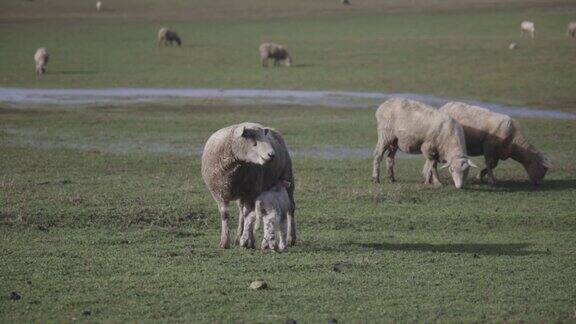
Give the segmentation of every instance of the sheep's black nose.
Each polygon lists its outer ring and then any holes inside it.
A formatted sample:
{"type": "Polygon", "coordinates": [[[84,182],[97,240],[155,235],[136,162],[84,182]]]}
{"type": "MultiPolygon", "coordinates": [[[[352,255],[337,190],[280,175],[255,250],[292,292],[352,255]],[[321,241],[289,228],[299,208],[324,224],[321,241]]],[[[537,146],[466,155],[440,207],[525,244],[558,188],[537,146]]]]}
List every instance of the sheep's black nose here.
{"type": "Polygon", "coordinates": [[[271,161],[274,157],[276,155],[273,153],[268,153],[268,155],[271,161]]]}

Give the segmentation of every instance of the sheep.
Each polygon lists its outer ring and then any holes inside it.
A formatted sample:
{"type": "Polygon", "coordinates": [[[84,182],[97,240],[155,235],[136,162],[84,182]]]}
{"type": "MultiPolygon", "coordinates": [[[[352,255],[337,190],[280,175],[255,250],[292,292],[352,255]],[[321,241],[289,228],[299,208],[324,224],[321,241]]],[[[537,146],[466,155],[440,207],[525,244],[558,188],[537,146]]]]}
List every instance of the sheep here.
{"type": "Polygon", "coordinates": [[[96,8],[97,12],[100,12],[101,11],[102,3],[101,1],[97,1],[96,4],[96,8]]]}
{"type": "Polygon", "coordinates": [[[168,45],[172,46],[175,41],[180,47],[182,42],[180,38],[177,33],[173,30],[166,27],[163,27],[159,30],[158,35],[158,46],[161,46],[163,43],[166,47],[168,45]]]}
{"type": "Polygon", "coordinates": [[[240,246],[254,248],[254,240],[253,225],[255,220],[254,213],[254,201],[262,192],[270,189],[281,179],[292,183],[287,190],[291,204],[291,208],[287,216],[287,239],[289,246],[296,243],[296,230],[294,218],[295,205],[294,200],[294,183],[291,159],[286,145],[280,133],[273,129],[265,127],[259,124],[247,122],[226,127],[219,130],[212,134],[206,142],[202,156],[201,171],[203,179],[218,207],[221,218],[221,231],[220,248],[229,248],[229,203],[236,200],[240,211],[236,243],[240,246]]]}
{"type": "Polygon", "coordinates": [[[437,162],[446,163],[442,168],[448,167],[456,188],[462,189],[470,167],[477,167],[467,156],[466,146],[463,129],[458,123],[448,116],[439,112],[434,108],[422,103],[402,98],[392,98],[383,103],[376,111],[378,141],[374,153],[372,180],[376,183],[380,183],[380,165],[385,151],[387,151],[387,164],[388,176],[391,182],[395,182],[393,167],[395,155],[398,149],[404,152],[412,154],[422,153],[426,160],[422,173],[424,177],[424,183],[436,186],[442,185],[438,178],[437,162]]]}
{"type": "Polygon", "coordinates": [[[576,38],[576,21],[571,21],[573,22],[569,22],[567,28],[567,36],[571,37],[572,38],[576,38]]]}
{"type": "Polygon", "coordinates": [[[520,26],[521,36],[522,37],[527,34],[533,39],[535,38],[535,26],[533,22],[527,21],[523,21],[520,26]]]}
{"type": "Polygon", "coordinates": [[[350,0],[341,0],[341,3],[344,5],[350,5],[350,3],[351,5],[350,0]]]}
{"type": "Polygon", "coordinates": [[[269,248],[280,252],[286,250],[286,232],[287,226],[286,222],[288,213],[291,208],[291,201],[287,190],[290,186],[290,182],[281,179],[272,189],[262,192],[257,198],[255,202],[256,224],[255,228],[258,229],[260,222],[263,221],[264,227],[264,237],[261,246],[262,250],[269,248]],[[278,234],[278,245],[275,241],[275,230],[278,234]]]}
{"type": "Polygon", "coordinates": [[[511,50],[517,49],[518,47],[517,43],[510,43],[509,48],[511,50]]]}
{"type": "Polygon", "coordinates": [[[45,73],[46,73],[46,67],[49,61],[49,55],[46,49],[44,48],[38,48],[34,56],[35,66],[35,70],[37,75],[41,75],[45,73]]]}
{"type": "Polygon", "coordinates": [[[280,66],[280,61],[284,61],[286,66],[290,67],[292,63],[292,59],[286,48],[281,45],[273,43],[264,43],[259,46],[259,50],[261,61],[262,67],[267,67],[268,59],[274,59],[274,66],[280,66]]]}
{"type": "Polygon", "coordinates": [[[522,131],[518,122],[509,116],[493,112],[487,109],[458,102],[450,102],[440,108],[441,112],[451,117],[461,124],[464,130],[468,153],[472,156],[484,155],[486,166],[476,177],[482,182],[487,174],[490,182],[493,185],[496,181],[492,170],[497,166],[499,160],[504,160],[511,158],[523,165],[532,184],[537,185],[541,184],[545,175],[551,164],[545,156],[529,143],[522,131]]]}

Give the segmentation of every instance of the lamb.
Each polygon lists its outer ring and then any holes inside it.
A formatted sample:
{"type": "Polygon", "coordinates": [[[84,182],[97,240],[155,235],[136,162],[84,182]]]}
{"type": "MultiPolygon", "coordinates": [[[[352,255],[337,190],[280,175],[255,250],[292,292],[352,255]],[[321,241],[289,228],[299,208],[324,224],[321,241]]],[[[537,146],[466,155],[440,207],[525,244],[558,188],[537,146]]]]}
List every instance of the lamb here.
{"type": "Polygon", "coordinates": [[[96,4],[96,8],[98,13],[99,12],[101,11],[102,3],[101,1],[97,1],[96,4]]]}
{"type": "Polygon", "coordinates": [[[181,40],[177,33],[173,30],[166,27],[163,27],[159,30],[158,35],[158,46],[162,45],[163,43],[166,47],[168,45],[172,46],[174,41],[175,42],[180,46],[181,46],[181,40]]]}
{"type": "Polygon", "coordinates": [[[424,177],[424,184],[442,185],[438,178],[437,162],[446,163],[443,167],[448,167],[456,188],[462,188],[470,167],[477,167],[467,156],[466,146],[463,129],[458,123],[448,116],[439,112],[434,108],[422,103],[402,98],[392,98],[383,103],[376,112],[378,140],[374,153],[373,170],[372,177],[374,182],[380,183],[380,165],[384,154],[387,150],[387,164],[388,176],[391,182],[395,182],[393,167],[395,155],[398,149],[404,152],[412,154],[422,153],[426,159],[422,173],[424,177]]]}
{"type": "Polygon", "coordinates": [[[290,182],[281,179],[273,188],[260,194],[257,198],[255,202],[256,224],[255,228],[257,229],[261,221],[263,221],[264,227],[264,237],[261,246],[262,249],[270,248],[280,252],[286,250],[286,232],[287,226],[286,222],[288,213],[291,208],[291,201],[287,190],[290,186],[290,182]],[[278,232],[278,245],[275,241],[275,231],[278,232]]]}
{"type": "Polygon", "coordinates": [[[523,21],[521,24],[520,28],[521,32],[521,37],[522,37],[527,34],[533,39],[535,38],[535,26],[533,22],[527,21],[523,21]]]}
{"type": "Polygon", "coordinates": [[[259,50],[261,61],[262,67],[267,67],[268,62],[269,58],[274,60],[274,66],[279,66],[282,60],[286,66],[290,67],[292,63],[292,59],[286,48],[281,45],[273,43],[264,43],[260,45],[259,50]]]}
{"type": "Polygon", "coordinates": [[[567,30],[567,36],[571,37],[572,38],[576,38],[576,21],[571,21],[573,22],[568,23],[567,30]]]}
{"type": "Polygon", "coordinates": [[[440,108],[441,112],[446,114],[454,119],[463,126],[468,153],[473,156],[484,155],[486,166],[478,175],[478,179],[482,181],[487,174],[489,178],[489,182],[493,184],[497,182],[492,171],[497,165],[499,160],[505,160],[511,158],[523,165],[532,184],[537,185],[541,184],[547,171],[551,166],[549,160],[533,146],[528,142],[517,121],[506,115],[496,113],[484,108],[457,102],[450,102],[440,108]]]}
{"type": "Polygon", "coordinates": [[[34,56],[35,66],[35,70],[37,75],[45,74],[46,72],[46,67],[49,61],[49,55],[46,49],[44,48],[38,48],[34,56]]]}
{"type": "Polygon", "coordinates": [[[237,242],[240,246],[254,248],[254,238],[253,227],[255,220],[254,214],[255,200],[262,192],[270,189],[282,179],[291,183],[287,190],[290,199],[291,207],[287,215],[287,239],[289,246],[296,243],[296,230],[294,218],[295,205],[294,200],[294,183],[291,160],[287,147],[280,133],[273,129],[265,127],[259,124],[247,122],[226,127],[214,132],[206,142],[202,156],[202,164],[201,171],[203,179],[218,206],[221,218],[221,231],[220,248],[229,248],[229,203],[236,200],[240,211],[237,235],[237,242]]]}

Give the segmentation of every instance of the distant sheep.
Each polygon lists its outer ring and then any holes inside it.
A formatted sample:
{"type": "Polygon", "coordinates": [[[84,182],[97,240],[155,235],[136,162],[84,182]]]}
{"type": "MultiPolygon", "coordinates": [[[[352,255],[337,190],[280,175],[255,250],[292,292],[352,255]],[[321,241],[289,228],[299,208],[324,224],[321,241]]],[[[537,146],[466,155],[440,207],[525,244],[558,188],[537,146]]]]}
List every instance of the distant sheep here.
{"type": "Polygon", "coordinates": [[[522,131],[518,122],[507,115],[496,113],[484,108],[457,102],[450,102],[440,108],[440,112],[448,115],[461,124],[464,130],[468,154],[472,156],[484,155],[486,166],[478,175],[478,179],[483,180],[487,174],[490,183],[495,183],[495,178],[492,171],[497,165],[499,160],[513,159],[523,165],[532,184],[537,185],[541,184],[546,173],[551,165],[547,158],[532,145],[528,141],[522,131]]]}
{"type": "Polygon", "coordinates": [[[158,35],[158,44],[159,46],[163,44],[165,46],[169,45],[172,46],[174,41],[175,42],[176,42],[178,46],[181,46],[181,40],[177,33],[173,30],[166,27],[164,27],[159,30],[158,35]]]}
{"type": "Polygon", "coordinates": [[[273,188],[260,194],[255,201],[256,225],[257,230],[261,221],[263,222],[264,232],[264,237],[260,248],[265,249],[269,248],[280,252],[286,250],[287,230],[288,227],[287,220],[292,207],[291,200],[287,191],[290,187],[291,183],[281,179],[273,188]],[[278,236],[278,242],[275,241],[275,236],[278,236]]]}
{"type": "Polygon", "coordinates": [[[344,5],[350,5],[351,4],[349,0],[343,0],[340,2],[344,5]]]}
{"type": "Polygon", "coordinates": [[[372,177],[374,182],[379,183],[380,179],[380,166],[384,153],[387,152],[387,161],[388,176],[391,182],[395,181],[393,166],[397,150],[411,154],[422,154],[426,160],[422,173],[425,184],[441,185],[438,175],[437,168],[437,163],[446,163],[443,167],[448,167],[456,188],[462,189],[470,167],[476,167],[467,156],[465,139],[463,129],[454,119],[423,103],[402,98],[392,98],[383,103],[376,112],[378,141],[374,153],[373,170],[372,177]]]}
{"type": "Polygon", "coordinates": [[[101,11],[102,3],[101,1],[97,1],[96,4],[96,8],[98,13],[99,12],[101,11]]]}
{"type": "Polygon", "coordinates": [[[509,49],[512,50],[517,49],[518,47],[517,43],[512,43],[509,45],[509,49]]]}
{"type": "Polygon", "coordinates": [[[46,71],[46,67],[48,63],[49,59],[49,55],[46,49],[44,48],[38,48],[34,56],[35,66],[35,70],[37,75],[41,75],[45,73],[46,71]]]}
{"type": "Polygon", "coordinates": [[[535,26],[533,22],[527,21],[523,21],[521,24],[520,28],[521,32],[521,37],[528,35],[533,39],[535,38],[535,26]]]}
{"type": "Polygon", "coordinates": [[[576,21],[573,21],[569,23],[567,27],[567,36],[574,38],[576,38],[576,21]]]}
{"type": "Polygon", "coordinates": [[[292,63],[292,59],[287,49],[283,46],[278,44],[272,43],[264,43],[260,45],[259,50],[261,61],[262,67],[267,67],[268,62],[269,58],[274,60],[274,66],[279,66],[280,61],[284,61],[285,65],[289,67],[292,63]]]}

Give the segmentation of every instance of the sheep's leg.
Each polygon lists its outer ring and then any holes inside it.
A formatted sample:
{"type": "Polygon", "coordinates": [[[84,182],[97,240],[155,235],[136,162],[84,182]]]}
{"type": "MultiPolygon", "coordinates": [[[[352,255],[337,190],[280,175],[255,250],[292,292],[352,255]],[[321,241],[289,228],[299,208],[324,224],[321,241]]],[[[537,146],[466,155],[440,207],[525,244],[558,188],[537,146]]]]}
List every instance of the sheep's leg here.
{"type": "MultiPolygon", "coordinates": [[[[389,148],[390,144],[388,140],[384,137],[383,131],[378,130],[378,140],[374,152],[373,168],[372,177],[372,181],[375,183],[380,183],[380,167],[383,157],[385,151],[389,148]]],[[[393,168],[393,163],[392,166],[393,168]]]]}
{"type": "Polygon", "coordinates": [[[240,246],[250,248],[254,248],[255,243],[254,230],[254,226],[256,219],[254,210],[254,206],[248,202],[242,202],[243,206],[242,210],[244,214],[244,226],[242,235],[240,239],[240,246]]]}
{"type": "Polygon", "coordinates": [[[425,163],[422,172],[422,174],[424,178],[424,184],[432,184],[432,174],[431,170],[430,161],[427,159],[426,158],[425,163]]]}
{"type": "Polygon", "coordinates": [[[261,58],[261,63],[262,67],[268,67],[268,58],[261,58]]]}
{"type": "Polygon", "coordinates": [[[279,60],[275,58],[274,61],[274,67],[278,67],[280,64],[279,60]]]}
{"type": "Polygon", "coordinates": [[[289,212],[288,211],[286,219],[287,225],[287,237],[288,245],[292,246],[296,244],[297,240],[297,233],[296,229],[294,213],[295,210],[294,205],[289,212]]]}
{"type": "Polygon", "coordinates": [[[394,169],[393,170],[395,159],[395,155],[398,149],[397,145],[393,144],[389,146],[386,160],[388,175],[390,182],[395,182],[394,169]]]}
{"type": "Polygon", "coordinates": [[[496,183],[496,179],[493,172],[493,169],[496,168],[496,167],[498,163],[498,159],[493,157],[491,159],[486,161],[487,169],[488,180],[491,185],[493,185],[496,183]]]}
{"type": "Polygon", "coordinates": [[[439,176],[437,168],[437,162],[438,161],[435,160],[431,161],[431,169],[433,185],[436,186],[442,186],[442,182],[439,180],[439,176]]]}
{"type": "Polygon", "coordinates": [[[229,202],[225,201],[223,202],[218,202],[218,206],[221,218],[221,232],[220,247],[226,249],[230,247],[229,232],[229,202]]]}
{"type": "Polygon", "coordinates": [[[438,175],[437,166],[437,162],[436,157],[432,148],[431,148],[429,143],[424,143],[421,147],[421,151],[424,156],[426,160],[422,173],[425,179],[425,184],[431,184],[435,186],[441,186],[442,184],[439,179],[438,175]]]}

